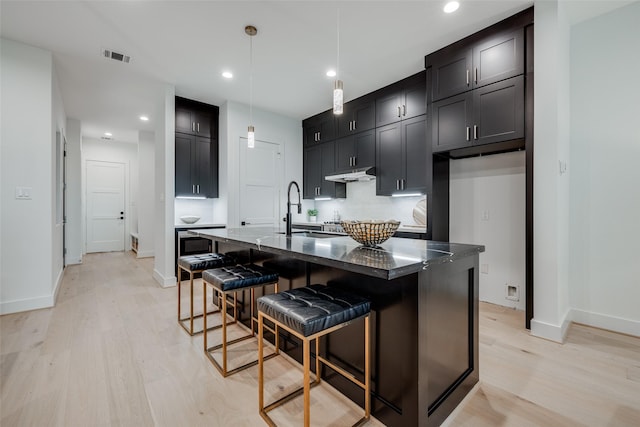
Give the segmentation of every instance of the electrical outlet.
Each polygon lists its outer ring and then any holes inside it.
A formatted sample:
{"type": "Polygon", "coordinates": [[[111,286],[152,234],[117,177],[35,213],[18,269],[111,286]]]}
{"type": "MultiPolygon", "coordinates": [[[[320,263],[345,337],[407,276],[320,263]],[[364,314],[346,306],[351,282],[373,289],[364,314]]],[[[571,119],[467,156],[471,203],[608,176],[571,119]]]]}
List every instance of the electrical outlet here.
{"type": "Polygon", "coordinates": [[[505,284],[505,298],[508,300],[515,301],[519,301],[519,287],[518,285],[510,284],[506,283],[508,284],[505,284]]]}
{"type": "Polygon", "coordinates": [[[481,264],[480,271],[480,272],[484,274],[488,274],[489,273],[489,269],[488,264],[481,264]]]}
{"type": "Polygon", "coordinates": [[[490,219],[490,215],[489,210],[484,210],[481,215],[481,219],[484,221],[488,221],[490,219]]]}

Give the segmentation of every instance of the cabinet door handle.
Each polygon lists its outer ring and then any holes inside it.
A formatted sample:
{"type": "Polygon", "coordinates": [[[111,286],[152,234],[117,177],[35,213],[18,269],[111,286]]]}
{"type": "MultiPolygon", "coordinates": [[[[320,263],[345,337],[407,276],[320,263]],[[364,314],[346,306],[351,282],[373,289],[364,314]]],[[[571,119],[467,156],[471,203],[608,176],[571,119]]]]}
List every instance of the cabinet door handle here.
{"type": "Polygon", "coordinates": [[[353,123],[353,129],[355,132],[356,128],[356,120],[354,120],[353,123]]]}
{"type": "Polygon", "coordinates": [[[403,107],[403,116],[406,116],[406,104],[404,104],[403,107]]]}
{"type": "Polygon", "coordinates": [[[197,186],[196,184],[197,190],[197,194],[200,194],[200,188],[199,183],[197,186]]]}
{"type": "Polygon", "coordinates": [[[470,127],[467,126],[466,129],[466,140],[469,141],[470,139],[470,127]]]}
{"type": "Polygon", "coordinates": [[[403,179],[402,182],[402,189],[404,190],[406,187],[406,179],[403,179]]]}
{"type": "Polygon", "coordinates": [[[353,158],[353,166],[356,166],[357,164],[357,158],[355,155],[353,158]]]}
{"type": "Polygon", "coordinates": [[[478,138],[478,126],[476,125],[474,125],[474,139],[477,140],[478,138]]]}
{"type": "Polygon", "coordinates": [[[198,122],[197,125],[197,132],[200,132],[200,127],[198,122]]]}
{"type": "Polygon", "coordinates": [[[400,190],[400,185],[399,180],[396,180],[396,190],[400,190]]]}
{"type": "Polygon", "coordinates": [[[192,185],[192,194],[195,194],[195,185],[192,185]]]}
{"type": "Polygon", "coordinates": [[[192,122],[192,131],[195,132],[195,122],[192,122]]]}
{"type": "Polygon", "coordinates": [[[320,141],[321,139],[321,133],[320,131],[317,133],[318,135],[317,141],[320,141]]]}
{"type": "Polygon", "coordinates": [[[398,108],[398,117],[401,117],[401,108],[400,106],[396,107],[398,108]]]}
{"type": "Polygon", "coordinates": [[[468,87],[470,83],[470,73],[468,69],[466,71],[466,83],[468,87]]]}
{"type": "Polygon", "coordinates": [[[475,67],[475,73],[474,71],[475,76],[474,83],[476,83],[477,85],[478,79],[478,69],[479,68],[475,67]]]}

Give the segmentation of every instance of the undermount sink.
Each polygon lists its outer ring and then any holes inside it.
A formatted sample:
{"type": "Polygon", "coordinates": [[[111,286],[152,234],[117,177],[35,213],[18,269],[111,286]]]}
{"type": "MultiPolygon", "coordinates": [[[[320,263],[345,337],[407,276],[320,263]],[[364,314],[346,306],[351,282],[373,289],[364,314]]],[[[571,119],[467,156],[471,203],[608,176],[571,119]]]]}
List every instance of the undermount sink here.
{"type": "MultiPolygon", "coordinates": [[[[323,238],[343,237],[342,235],[338,234],[327,233],[312,231],[293,231],[292,233],[292,237],[298,236],[302,237],[323,238]]],[[[285,234],[284,232],[280,232],[279,234],[285,234]]]]}

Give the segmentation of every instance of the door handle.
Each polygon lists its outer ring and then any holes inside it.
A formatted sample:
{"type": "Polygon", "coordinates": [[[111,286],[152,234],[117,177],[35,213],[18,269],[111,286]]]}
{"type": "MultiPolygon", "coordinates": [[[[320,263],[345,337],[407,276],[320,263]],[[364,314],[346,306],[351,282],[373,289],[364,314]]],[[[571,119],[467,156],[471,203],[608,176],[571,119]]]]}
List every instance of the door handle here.
{"type": "Polygon", "coordinates": [[[398,108],[398,117],[401,117],[401,108],[400,106],[396,107],[398,108]]]}
{"type": "Polygon", "coordinates": [[[478,138],[478,126],[476,125],[474,125],[474,139],[477,140],[478,138]]]}
{"type": "Polygon", "coordinates": [[[197,132],[200,132],[200,127],[198,122],[197,125],[197,132]]]}
{"type": "Polygon", "coordinates": [[[406,116],[406,104],[404,104],[403,107],[403,116],[406,116]]]}
{"type": "Polygon", "coordinates": [[[197,194],[201,193],[200,192],[200,188],[199,183],[197,186],[196,184],[197,190],[197,194]]]}
{"type": "Polygon", "coordinates": [[[192,193],[195,194],[195,185],[192,185],[192,193]]]}
{"type": "Polygon", "coordinates": [[[195,132],[195,122],[192,122],[192,131],[195,132]]]}
{"type": "Polygon", "coordinates": [[[470,83],[470,73],[468,69],[466,71],[466,83],[468,87],[470,83]]]}
{"type": "Polygon", "coordinates": [[[469,141],[470,139],[470,127],[467,126],[466,129],[466,140],[469,141]]]}
{"type": "Polygon", "coordinates": [[[356,128],[356,120],[354,120],[353,123],[353,129],[355,132],[356,128]]]}

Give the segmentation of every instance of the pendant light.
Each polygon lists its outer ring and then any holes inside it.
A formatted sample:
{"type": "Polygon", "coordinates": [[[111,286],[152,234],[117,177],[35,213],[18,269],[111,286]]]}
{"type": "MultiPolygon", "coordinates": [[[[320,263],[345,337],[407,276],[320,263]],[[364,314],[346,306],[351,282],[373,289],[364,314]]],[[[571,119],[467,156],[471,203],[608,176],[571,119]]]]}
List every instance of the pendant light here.
{"type": "Polygon", "coordinates": [[[343,82],[339,78],[339,59],[340,53],[339,49],[340,43],[340,19],[339,8],[337,11],[337,52],[336,75],[336,79],[334,83],[333,96],[333,111],[334,115],[339,115],[343,113],[343,103],[344,99],[343,92],[343,82]]]}
{"type": "MultiPolygon", "coordinates": [[[[249,122],[253,124],[252,112],[253,90],[253,63],[252,42],[253,36],[257,35],[257,29],[253,26],[249,25],[245,27],[245,33],[250,36],[250,118],[249,122]]],[[[248,141],[248,148],[255,148],[255,127],[251,124],[248,127],[247,139],[248,141]]]]}

